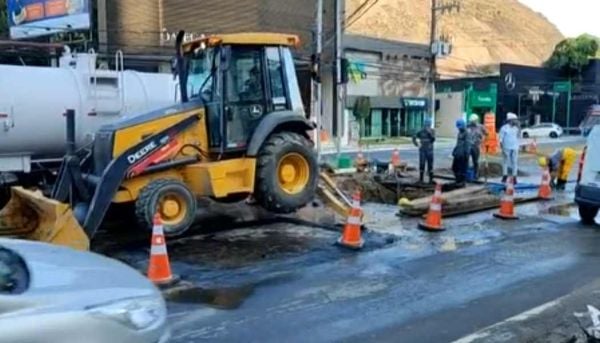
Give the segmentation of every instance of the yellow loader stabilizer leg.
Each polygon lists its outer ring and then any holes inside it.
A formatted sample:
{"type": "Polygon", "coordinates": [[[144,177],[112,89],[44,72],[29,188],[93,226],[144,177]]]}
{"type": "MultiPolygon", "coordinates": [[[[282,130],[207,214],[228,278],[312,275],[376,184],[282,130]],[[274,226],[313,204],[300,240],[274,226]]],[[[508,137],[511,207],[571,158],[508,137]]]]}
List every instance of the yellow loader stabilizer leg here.
{"type": "Polygon", "coordinates": [[[21,187],[12,187],[11,192],[11,200],[0,212],[0,235],[15,238],[38,241],[70,247],[79,250],[89,250],[90,242],[85,232],[77,221],[69,205],[44,197],[41,192],[25,190],[21,187]]]}

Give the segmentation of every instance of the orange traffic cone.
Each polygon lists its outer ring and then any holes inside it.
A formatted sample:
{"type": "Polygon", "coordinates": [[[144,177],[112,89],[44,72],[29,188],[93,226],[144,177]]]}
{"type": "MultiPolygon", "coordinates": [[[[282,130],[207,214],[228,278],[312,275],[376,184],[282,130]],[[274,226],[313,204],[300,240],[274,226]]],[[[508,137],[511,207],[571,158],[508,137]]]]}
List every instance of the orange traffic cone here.
{"type": "Polygon", "coordinates": [[[359,249],[363,247],[364,241],[361,236],[361,224],[362,211],[360,206],[361,196],[360,192],[358,190],[353,196],[352,207],[346,223],[344,227],[343,233],[337,243],[342,246],[347,248],[354,249],[359,249]]]}
{"type": "Polygon", "coordinates": [[[506,185],[506,191],[504,195],[501,200],[501,205],[499,213],[494,213],[494,217],[506,220],[513,220],[520,219],[515,215],[514,206],[514,177],[508,177],[506,185]]]}
{"type": "Polygon", "coordinates": [[[428,214],[424,223],[419,223],[419,228],[422,230],[434,232],[441,231],[445,230],[442,225],[442,187],[441,183],[436,183],[435,192],[432,198],[428,214]]]}
{"type": "Polygon", "coordinates": [[[547,200],[551,200],[552,198],[552,190],[550,184],[550,173],[548,169],[549,168],[545,168],[543,173],[542,180],[539,190],[538,196],[540,199],[547,200]]]}
{"type": "Polygon", "coordinates": [[[329,142],[329,135],[326,130],[321,130],[320,132],[320,136],[321,142],[325,144],[329,142]]]}
{"type": "Polygon", "coordinates": [[[400,154],[398,149],[397,148],[393,150],[392,156],[391,163],[395,169],[401,166],[401,159],[400,154]]]}
{"type": "Polygon", "coordinates": [[[530,153],[534,154],[537,153],[537,139],[535,138],[532,139],[534,140],[530,143],[529,148],[529,153],[530,153]]]}
{"type": "Polygon", "coordinates": [[[174,277],[171,271],[165,238],[163,230],[163,226],[159,215],[155,214],[153,222],[153,231],[151,243],[150,260],[147,272],[147,275],[150,280],[156,284],[161,285],[168,284],[174,281],[174,277]]]}

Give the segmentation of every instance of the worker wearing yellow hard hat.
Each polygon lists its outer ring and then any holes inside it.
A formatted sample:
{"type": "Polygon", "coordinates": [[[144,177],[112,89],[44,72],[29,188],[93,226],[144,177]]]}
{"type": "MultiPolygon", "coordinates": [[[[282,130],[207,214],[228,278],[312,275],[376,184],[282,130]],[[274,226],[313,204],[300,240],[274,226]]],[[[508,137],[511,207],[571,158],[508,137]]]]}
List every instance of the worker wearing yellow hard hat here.
{"type": "Polygon", "coordinates": [[[577,152],[569,147],[555,151],[552,155],[540,157],[538,162],[541,167],[549,169],[551,177],[551,184],[554,185],[557,190],[564,190],[570,173],[577,159],[577,152]]]}

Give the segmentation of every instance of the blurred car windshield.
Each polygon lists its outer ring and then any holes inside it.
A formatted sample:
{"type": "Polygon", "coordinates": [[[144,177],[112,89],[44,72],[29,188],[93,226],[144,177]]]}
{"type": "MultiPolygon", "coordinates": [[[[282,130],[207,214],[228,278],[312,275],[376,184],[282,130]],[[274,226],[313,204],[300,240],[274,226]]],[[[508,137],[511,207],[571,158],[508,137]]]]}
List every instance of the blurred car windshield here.
{"type": "Polygon", "coordinates": [[[7,295],[24,293],[23,292],[28,288],[30,276],[26,264],[20,256],[13,251],[0,246],[0,294],[7,295]]]}

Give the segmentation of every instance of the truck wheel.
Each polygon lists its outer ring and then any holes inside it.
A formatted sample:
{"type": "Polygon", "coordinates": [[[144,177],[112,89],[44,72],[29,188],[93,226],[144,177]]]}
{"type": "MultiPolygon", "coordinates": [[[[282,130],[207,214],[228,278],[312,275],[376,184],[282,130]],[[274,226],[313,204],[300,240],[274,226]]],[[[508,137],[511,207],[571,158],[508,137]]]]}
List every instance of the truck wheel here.
{"type": "Polygon", "coordinates": [[[317,183],[318,167],[315,153],[310,142],[304,137],[299,134],[290,132],[283,132],[272,135],[264,144],[258,154],[256,177],[256,184],[254,196],[258,204],[271,212],[283,214],[290,213],[304,206],[314,199],[317,183]]]}
{"type": "Polygon", "coordinates": [[[595,219],[598,214],[599,209],[596,207],[591,207],[583,205],[579,205],[579,213],[581,218],[581,222],[585,225],[591,225],[595,224],[595,219]]]}
{"type": "Polygon", "coordinates": [[[153,218],[156,213],[160,215],[163,225],[165,235],[171,237],[180,235],[186,231],[192,226],[194,222],[197,204],[195,196],[184,183],[174,180],[161,179],[152,181],[142,189],[135,204],[135,211],[138,222],[141,227],[152,230],[153,224],[153,218]]]}

